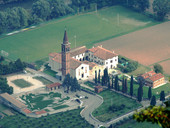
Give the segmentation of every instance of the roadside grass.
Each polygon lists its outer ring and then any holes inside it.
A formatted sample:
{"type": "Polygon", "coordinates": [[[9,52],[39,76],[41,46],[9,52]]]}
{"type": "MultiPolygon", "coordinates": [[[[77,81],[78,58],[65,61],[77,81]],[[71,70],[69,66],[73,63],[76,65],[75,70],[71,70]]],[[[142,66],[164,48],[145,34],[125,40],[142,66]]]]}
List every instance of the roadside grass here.
{"type": "Polygon", "coordinates": [[[52,108],[55,110],[66,108],[70,106],[66,105],[61,105],[56,107],[52,108]]]}
{"type": "Polygon", "coordinates": [[[51,84],[54,83],[49,80],[41,76],[35,76],[37,77],[33,77],[33,79],[36,79],[40,81],[45,85],[51,84]]]}
{"type": "Polygon", "coordinates": [[[76,45],[74,44],[75,40],[75,36],[76,34],[77,46],[85,45],[89,48],[92,47],[95,43],[115,37],[119,36],[138,30],[151,26],[155,25],[159,23],[150,18],[149,18],[142,14],[138,13],[126,8],[119,6],[114,6],[99,10],[97,14],[94,12],[87,13],[79,15],[71,16],[66,17],[50,21],[51,22],[45,22],[35,28],[36,29],[31,29],[27,31],[13,35],[0,38],[0,45],[1,49],[9,53],[9,58],[15,60],[20,57],[22,61],[32,62],[48,57],[48,54],[52,52],[60,52],[63,35],[65,26],[67,26],[68,38],[72,48],[76,45]],[[120,22],[118,26],[117,19],[117,14],[119,14],[120,22]]]}
{"type": "Polygon", "coordinates": [[[106,90],[98,94],[101,96],[102,96],[104,101],[102,105],[100,106],[92,113],[94,117],[95,117],[99,120],[103,122],[105,122],[124,114],[133,110],[136,109],[141,106],[141,105],[134,100],[126,97],[122,95],[115,92],[108,90],[106,90]],[[115,105],[118,106],[122,105],[123,103],[125,106],[122,110],[118,110],[114,112],[110,111],[109,108],[111,105],[115,105]]]}
{"type": "Polygon", "coordinates": [[[117,126],[116,128],[162,128],[157,124],[153,124],[149,122],[138,122],[132,119],[133,120],[129,120],[124,123],[122,123],[122,124],[117,126]]]}
{"type": "Polygon", "coordinates": [[[24,88],[32,86],[32,84],[30,82],[26,81],[23,79],[17,79],[11,82],[13,83],[17,86],[21,88],[24,88]]]}
{"type": "Polygon", "coordinates": [[[13,116],[10,116],[1,120],[0,119],[0,124],[2,127],[9,128],[20,128],[18,127],[27,128],[93,128],[93,126],[88,123],[85,119],[80,116],[80,111],[83,109],[76,109],[74,110],[69,111],[65,112],[62,112],[46,116],[43,116],[39,118],[35,118],[27,117],[23,115],[19,114],[19,113],[13,116]]]}

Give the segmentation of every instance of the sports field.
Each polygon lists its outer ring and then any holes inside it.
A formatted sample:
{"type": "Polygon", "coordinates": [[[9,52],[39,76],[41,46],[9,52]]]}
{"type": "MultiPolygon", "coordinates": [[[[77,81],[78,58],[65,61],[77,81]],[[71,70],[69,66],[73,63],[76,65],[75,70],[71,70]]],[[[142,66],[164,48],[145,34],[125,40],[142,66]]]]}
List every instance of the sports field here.
{"type": "Polygon", "coordinates": [[[156,63],[160,63],[163,66],[165,73],[170,75],[169,65],[168,67],[167,65],[169,64],[170,54],[170,41],[169,43],[170,37],[170,21],[164,23],[147,28],[119,37],[102,42],[95,45],[102,45],[106,48],[112,50],[114,49],[115,52],[120,54],[131,59],[136,60],[140,63],[146,66],[151,66],[156,63]]]}
{"type": "Polygon", "coordinates": [[[87,47],[91,47],[95,43],[102,40],[108,39],[141,29],[147,27],[157,24],[157,22],[141,14],[132,11],[123,7],[117,6],[106,8],[98,11],[98,13],[92,12],[84,14],[79,15],[71,16],[48,22],[42,24],[33,29],[28,29],[27,31],[21,32],[17,34],[0,38],[0,50],[3,50],[9,53],[9,58],[15,59],[20,58],[25,61],[31,62],[47,57],[50,52],[59,52],[60,50],[62,40],[65,26],[67,27],[68,34],[69,40],[71,44],[71,47],[75,47],[75,34],[76,36],[76,46],[86,45],[87,47]]]}

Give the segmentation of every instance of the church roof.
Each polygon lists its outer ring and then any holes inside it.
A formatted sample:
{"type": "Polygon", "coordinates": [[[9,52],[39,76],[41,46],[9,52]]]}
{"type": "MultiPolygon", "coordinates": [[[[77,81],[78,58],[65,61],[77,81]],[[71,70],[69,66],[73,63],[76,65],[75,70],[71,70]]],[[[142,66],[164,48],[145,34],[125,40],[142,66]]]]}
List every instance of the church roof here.
{"type": "Polygon", "coordinates": [[[92,48],[87,51],[89,51],[95,53],[93,55],[101,59],[106,60],[114,57],[118,55],[106,49],[99,46],[96,47],[92,48]]]}
{"type": "Polygon", "coordinates": [[[75,69],[79,67],[82,63],[82,62],[77,60],[73,58],[71,58],[70,61],[70,67],[71,69],[75,69]]]}
{"type": "Polygon", "coordinates": [[[85,53],[87,50],[86,46],[82,46],[80,47],[76,47],[78,48],[71,49],[70,53],[71,57],[79,55],[85,53]]]}

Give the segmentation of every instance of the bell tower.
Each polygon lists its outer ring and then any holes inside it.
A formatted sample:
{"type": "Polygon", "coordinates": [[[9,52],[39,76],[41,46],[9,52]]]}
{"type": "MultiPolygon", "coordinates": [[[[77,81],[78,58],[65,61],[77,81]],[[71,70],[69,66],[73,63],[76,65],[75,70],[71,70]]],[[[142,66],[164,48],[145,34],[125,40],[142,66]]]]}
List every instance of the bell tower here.
{"type": "Polygon", "coordinates": [[[70,43],[68,42],[67,31],[65,30],[64,34],[63,43],[61,44],[62,58],[62,75],[64,76],[68,74],[69,72],[70,74],[70,43]]]}

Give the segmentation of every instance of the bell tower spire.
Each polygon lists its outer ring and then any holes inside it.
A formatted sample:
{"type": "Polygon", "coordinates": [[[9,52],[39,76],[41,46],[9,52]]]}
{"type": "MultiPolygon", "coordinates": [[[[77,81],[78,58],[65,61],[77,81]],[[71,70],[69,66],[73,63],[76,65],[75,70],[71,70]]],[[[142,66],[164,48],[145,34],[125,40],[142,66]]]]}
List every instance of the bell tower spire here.
{"type": "Polygon", "coordinates": [[[62,75],[64,76],[68,74],[69,72],[70,74],[70,44],[68,40],[66,28],[65,29],[64,35],[63,42],[61,45],[62,57],[62,75]]]}

